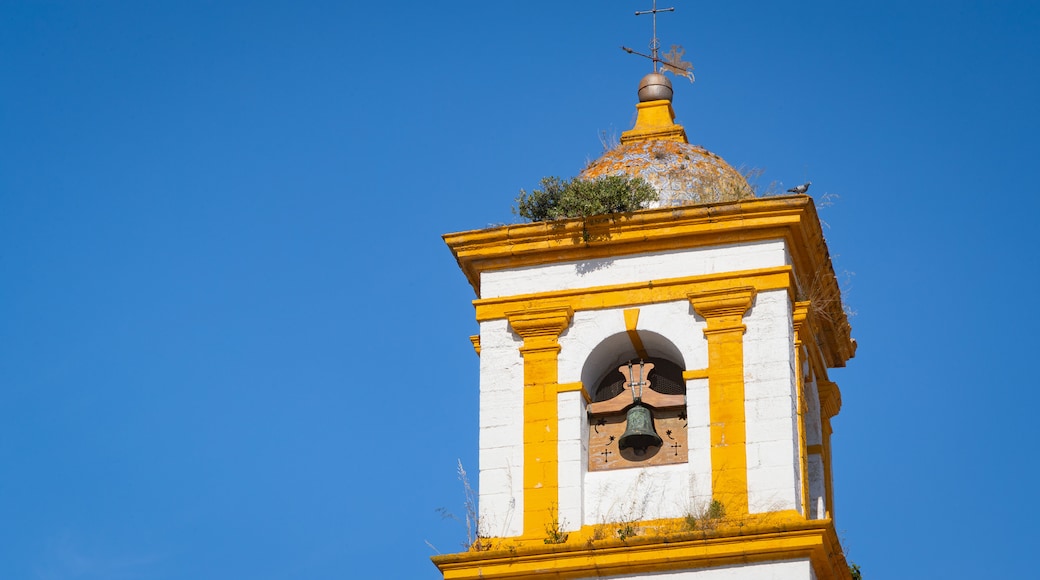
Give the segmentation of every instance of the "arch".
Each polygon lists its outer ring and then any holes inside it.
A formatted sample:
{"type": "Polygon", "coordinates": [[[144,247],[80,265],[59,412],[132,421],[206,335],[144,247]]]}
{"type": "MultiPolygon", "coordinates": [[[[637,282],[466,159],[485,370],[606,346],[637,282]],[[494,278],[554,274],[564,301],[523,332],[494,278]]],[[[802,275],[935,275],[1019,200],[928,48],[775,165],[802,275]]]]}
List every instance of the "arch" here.
{"type": "MultiPolygon", "coordinates": [[[[626,362],[639,358],[627,333],[621,332],[607,337],[591,350],[582,367],[581,374],[582,384],[592,393],[608,374],[617,372],[617,367],[626,362]]],[[[682,369],[686,368],[684,359],[678,347],[671,341],[662,335],[652,331],[640,330],[639,336],[649,357],[663,359],[675,364],[682,369]]]]}

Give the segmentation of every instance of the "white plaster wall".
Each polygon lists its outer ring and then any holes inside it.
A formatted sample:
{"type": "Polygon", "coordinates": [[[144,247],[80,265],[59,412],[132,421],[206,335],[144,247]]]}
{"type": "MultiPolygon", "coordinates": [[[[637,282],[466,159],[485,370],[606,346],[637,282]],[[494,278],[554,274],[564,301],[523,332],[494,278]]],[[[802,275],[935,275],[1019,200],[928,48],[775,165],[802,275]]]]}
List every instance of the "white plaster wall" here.
{"type": "Polygon", "coordinates": [[[689,511],[683,514],[700,514],[705,512],[712,500],[712,474],[709,399],[708,379],[697,379],[687,381],[688,448],[688,471],[690,491],[689,511]]]}
{"type": "Polygon", "coordinates": [[[584,522],[588,525],[621,522],[632,522],[652,519],[681,517],[690,512],[689,476],[686,463],[642,468],[634,468],[606,471],[586,472],[585,479],[584,522]]]}
{"type": "Polygon", "coordinates": [[[499,538],[522,535],[523,491],[523,363],[519,350],[523,340],[510,330],[506,320],[492,320],[480,324],[480,375],[479,466],[478,505],[482,532],[499,538]]]}
{"type": "Polygon", "coordinates": [[[810,519],[825,519],[828,508],[826,505],[824,479],[824,466],[821,454],[808,454],[809,495],[810,519]]]}
{"type": "Polygon", "coordinates": [[[583,521],[584,491],[584,476],[587,469],[588,445],[588,421],[584,398],[579,391],[558,393],[558,415],[559,419],[558,438],[558,473],[559,497],[557,518],[561,529],[568,532],[580,529],[583,521]]]}
{"type": "Polygon", "coordinates": [[[566,262],[481,273],[481,298],[490,298],[567,289],[588,288],[623,283],[701,275],[713,273],[781,266],[790,262],[783,240],[766,241],[627,256],[582,261],[566,262]]]}
{"type": "Polygon", "coordinates": [[[806,426],[806,435],[807,445],[822,445],[822,426],[820,404],[817,385],[815,381],[805,384],[805,392],[807,405],[806,426]]]}
{"type": "Polygon", "coordinates": [[[745,317],[744,356],[749,512],[756,513],[800,508],[799,465],[797,439],[796,391],[791,306],[786,290],[759,292],[750,311],[745,317]]]}
{"type": "Polygon", "coordinates": [[[671,580],[816,580],[816,576],[808,559],[798,559],[796,560],[778,561],[681,571],[613,576],[607,577],[607,580],[638,579],[671,580]]]}
{"type": "MultiPolygon", "coordinates": [[[[634,353],[626,333],[622,309],[575,311],[571,325],[559,338],[561,349],[558,356],[558,380],[562,383],[568,383],[582,381],[582,370],[586,361],[594,349],[610,337],[617,335],[616,344],[628,352],[634,353]]],[[[586,382],[585,386],[591,396],[596,385],[586,382]]]]}

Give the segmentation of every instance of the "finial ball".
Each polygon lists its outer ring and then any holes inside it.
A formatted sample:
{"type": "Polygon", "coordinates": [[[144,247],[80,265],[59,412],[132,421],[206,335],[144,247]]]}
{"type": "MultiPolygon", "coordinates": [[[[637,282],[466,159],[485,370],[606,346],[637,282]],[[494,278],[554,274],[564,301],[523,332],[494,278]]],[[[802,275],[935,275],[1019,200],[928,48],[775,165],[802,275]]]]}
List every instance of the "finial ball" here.
{"type": "Polygon", "coordinates": [[[671,101],[673,94],[672,86],[670,81],[663,74],[654,72],[646,75],[639,83],[638,96],[640,102],[644,102],[656,100],[666,100],[671,101]]]}

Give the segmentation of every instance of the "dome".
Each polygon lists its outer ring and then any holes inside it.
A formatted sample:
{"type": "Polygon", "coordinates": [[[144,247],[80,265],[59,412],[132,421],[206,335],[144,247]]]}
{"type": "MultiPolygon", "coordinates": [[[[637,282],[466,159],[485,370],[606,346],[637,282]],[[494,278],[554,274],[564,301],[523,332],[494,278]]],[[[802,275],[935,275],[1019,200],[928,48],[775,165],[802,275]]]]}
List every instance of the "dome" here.
{"type": "Polygon", "coordinates": [[[675,116],[671,103],[672,92],[671,83],[661,74],[656,72],[645,76],[640,83],[635,126],[621,135],[620,144],[591,163],[581,172],[580,177],[587,179],[616,175],[626,175],[643,178],[658,191],[659,201],[649,205],[655,207],[737,201],[754,197],[754,192],[745,177],[718,156],[700,146],[689,144],[684,127],[674,122],[675,116]]]}
{"type": "Polygon", "coordinates": [[[589,179],[613,175],[626,175],[643,178],[653,186],[659,195],[659,202],[654,207],[736,201],[755,197],[753,191],[743,176],[720,157],[700,146],[674,140],[651,140],[623,142],[588,165],[581,173],[581,177],[589,179]]]}

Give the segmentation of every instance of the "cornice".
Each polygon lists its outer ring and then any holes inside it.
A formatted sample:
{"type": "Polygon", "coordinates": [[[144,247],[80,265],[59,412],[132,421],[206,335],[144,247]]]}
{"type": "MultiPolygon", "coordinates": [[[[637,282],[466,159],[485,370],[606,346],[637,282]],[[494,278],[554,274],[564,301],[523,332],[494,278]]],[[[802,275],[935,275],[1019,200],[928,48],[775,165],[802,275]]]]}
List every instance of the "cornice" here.
{"type": "Polygon", "coordinates": [[[480,272],[542,264],[686,248],[690,248],[785,237],[784,231],[797,226],[803,213],[812,206],[807,195],[758,199],[739,202],[663,208],[627,213],[522,224],[449,234],[442,236],[478,295],[480,272]]]}
{"type": "Polygon", "coordinates": [[[479,298],[481,273],[544,264],[575,261],[778,239],[786,241],[797,277],[798,300],[813,299],[823,311],[816,318],[819,328],[817,335],[828,367],[840,367],[855,354],[856,346],[840,299],[841,295],[813,201],[808,195],[759,198],[745,201],[652,209],[629,213],[523,224],[448,234],[443,237],[479,298]]]}
{"type": "Polygon", "coordinates": [[[819,580],[849,580],[850,574],[831,520],[802,520],[770,525],[753,525],[707,537],[701,532],[680,533],[664,536],[630,538],[624,541],[583,542],[574,544],[546,545],[519,545],[491,551],[442,555],[431,558],[446,580],[515,580],[534,577],[553,579],[569,579],[671,571],[801,559],[809,560],[819,580]]]}

